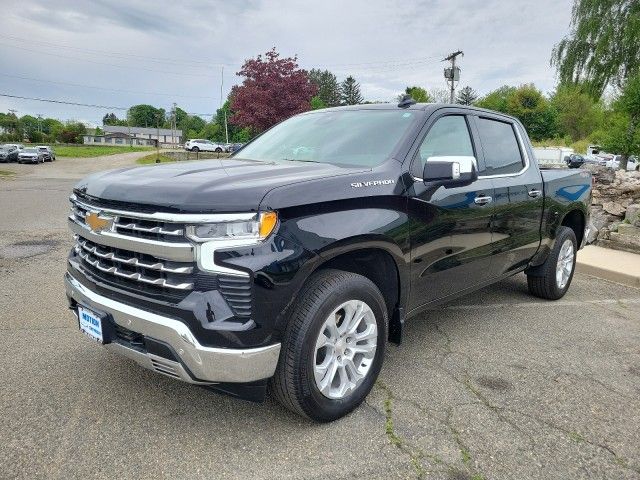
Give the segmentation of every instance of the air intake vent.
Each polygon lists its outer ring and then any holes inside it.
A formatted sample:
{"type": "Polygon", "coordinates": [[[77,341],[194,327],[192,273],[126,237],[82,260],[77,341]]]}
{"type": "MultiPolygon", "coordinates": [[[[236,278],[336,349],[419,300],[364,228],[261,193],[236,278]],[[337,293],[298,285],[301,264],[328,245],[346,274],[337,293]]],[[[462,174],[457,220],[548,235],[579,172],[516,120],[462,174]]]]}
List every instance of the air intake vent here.
{"type": "Polygon", "coordinates": [[[219,290],[236,316],[241,317],[250,318],[252,309],[251,290],[251,280],[249,277],[225,275],[219,275],[218,280],[219,290]]]}
{"type": "Polygon", "coordinates": [[[175,366],[175,362],[168,361],[164,361],[155,357],[151,359],[153,369],[158,373],[160,373],[176,379],[181,379],[181,377],[177,370],[175,366]]]}

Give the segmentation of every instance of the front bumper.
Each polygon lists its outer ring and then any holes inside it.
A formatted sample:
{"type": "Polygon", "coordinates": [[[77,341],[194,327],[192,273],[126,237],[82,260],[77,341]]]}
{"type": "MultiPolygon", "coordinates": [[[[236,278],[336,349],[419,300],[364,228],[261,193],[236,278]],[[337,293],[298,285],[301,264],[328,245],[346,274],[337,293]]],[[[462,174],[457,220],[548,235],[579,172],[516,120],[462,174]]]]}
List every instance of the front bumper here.
{"type": "Polygon", "coordinates": [[[187,326],[182,322],[137,308],[111,299],[89,290],[68,273],[65,273],[65,286],[67,295],[72,301],[99,312],[107,314],[116,325],[168,346],[175,354],[175,359],[171,359],[142,350],[131,348],[119,342],[106,343],[105,347],[130,358],[146,368],[189,383],[204,384],[229,383],[247,383],[265,379],[273,376],[279,359],[280,343],[258,348],[240,349],[206,347],[201,345],[187,326]]]}

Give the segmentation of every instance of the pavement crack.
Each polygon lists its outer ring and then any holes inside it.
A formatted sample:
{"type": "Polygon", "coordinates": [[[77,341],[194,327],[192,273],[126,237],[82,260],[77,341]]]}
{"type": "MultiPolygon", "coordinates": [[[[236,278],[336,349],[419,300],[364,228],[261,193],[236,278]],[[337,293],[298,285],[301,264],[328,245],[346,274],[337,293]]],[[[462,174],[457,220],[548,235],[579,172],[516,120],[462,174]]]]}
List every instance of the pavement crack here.
{"type": "Polygon", "coordinates": [[[393,414],[393,402],[395,399],[392,391],[382,380],[376,380],[376,386],[382,390],[385,395],[384,402],[385,432],[390,444],[396,447],[404,454],[408,456],[411,464],[415,470],[416,478],[421,479],[425,478],[427,472],[422,464],[422,459],[427,459],[431,462],[437,465],[447,465],[439,456],[425,452],[417,447],[410,445],[408,441],[397,433],[395,428],[393,414]]]}
{"type": "Polygon", "coordinates": [[[633,466],[629,464],[627,459],[617,454],[610,446],[590,439],[586,437],[578,432],[570,430],[534,415],[514,409],[500,407],[496,407],[501,410],[514,413],[526,417],[530,419],[562,433],[568,437],[572,441],[576,443],[585,443],[609,453],[612,456],[615,463],[623,468],[634,472],[640,474],[640,467],[633,466]]]}

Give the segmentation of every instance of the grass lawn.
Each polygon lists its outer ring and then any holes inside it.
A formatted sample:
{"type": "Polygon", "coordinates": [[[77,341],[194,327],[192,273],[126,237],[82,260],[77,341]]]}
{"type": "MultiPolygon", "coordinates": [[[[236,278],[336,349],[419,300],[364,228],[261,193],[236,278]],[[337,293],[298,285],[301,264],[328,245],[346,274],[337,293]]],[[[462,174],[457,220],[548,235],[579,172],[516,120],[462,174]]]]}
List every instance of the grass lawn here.
{"type": "Polygon", "coordinates": [[[153,147],[130,146],[121,147],[115,146],[90,145],[66,146],[53,146],[56,156],[61,157],[82,157],[84,158],[123,153],[147,151],[153,150],[153,147]]]}
{"type": "Polygon", "coordinates": [[[15,175],[15,172],[12,171],[0,170],[0,178],[6,178],[15,175]]]}
{"type": "MultiPolygon", "coordinates": [[[[141,164],[155,164],[157,157],[157,153],[152,153],[136,160],[136,163],[141,164]]],[[[160,163],[175,162],[175,160],[167,155],[160,154],[159,159],[160,159],[160,163]]]]}

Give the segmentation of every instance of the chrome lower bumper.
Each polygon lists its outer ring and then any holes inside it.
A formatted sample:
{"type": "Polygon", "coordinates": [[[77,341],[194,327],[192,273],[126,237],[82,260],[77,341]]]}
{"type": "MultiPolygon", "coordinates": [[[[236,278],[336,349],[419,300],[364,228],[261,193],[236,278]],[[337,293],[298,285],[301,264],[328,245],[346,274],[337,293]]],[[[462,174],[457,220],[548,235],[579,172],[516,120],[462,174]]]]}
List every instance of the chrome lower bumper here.
{"type": "Polygon", "coordinates": [[[244,383],[264,379],[273,376],[278,362],[281,344],[275,344],[264,347],[249,349],[233,349],[206,347],[201,345],[184,323],[121,303],[98,294],[88,289],[67,273],[65,277],[65,287],[68,296],[77,302],[95,310],[109,314],[115,323],[125,328],[165,343],[172,347],[182,361],[178,362],[132,349],[118,343],[108,343],[105,347],[132,359],[144,367],[165,375],[191,383],[208,384],[225,382],[244,383]]]}

